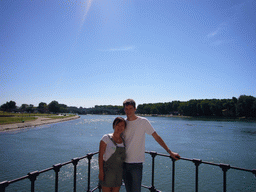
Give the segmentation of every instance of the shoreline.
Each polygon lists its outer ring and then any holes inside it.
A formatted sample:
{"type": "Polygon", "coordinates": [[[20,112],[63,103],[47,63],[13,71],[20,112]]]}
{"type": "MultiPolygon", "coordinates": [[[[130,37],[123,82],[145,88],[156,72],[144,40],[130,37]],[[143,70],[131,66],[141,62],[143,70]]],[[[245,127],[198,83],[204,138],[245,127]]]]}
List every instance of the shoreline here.
{"type": "Polygon", "coordinates": [[[60,119],[54,119],[42,117],[38,117],[36,120],[32,121],[30,121],[22,123],[16,123],[0,125],[0,133],[3,132],[8,132],[15,131],[27,128],[39,126],[48,124],[57,123],[61,122],[68,121],[80,118],[80,116],[76,115],[77,116],[68,117],[60,119]]]}

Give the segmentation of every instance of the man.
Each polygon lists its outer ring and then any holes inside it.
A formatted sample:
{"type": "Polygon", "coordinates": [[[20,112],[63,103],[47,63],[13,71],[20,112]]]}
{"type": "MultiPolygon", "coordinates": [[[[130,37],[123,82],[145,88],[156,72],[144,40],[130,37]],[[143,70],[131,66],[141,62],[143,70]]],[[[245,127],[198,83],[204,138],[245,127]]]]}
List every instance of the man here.
{"type": "Polygon", "coordinates": [[[124,110],[126,114],[127,118],[126,120],[127,124],[126,130],[124,131],[124,135],[126,146],[126,159],[124,165],[123,177],[124,179],[126,190],[128,192],[140,192],[141,190],[142,173],[143,163],[145,160],[145,133],[152,135],[155,140],[170,154],[170,156],[176,160],[180,158],[179,154],[171,151],[162,139],[156,132],[148,120],[145,118],[135,115],[136,107],[135,101],[131,99],[128,99],[123,102],[124,110]]]}

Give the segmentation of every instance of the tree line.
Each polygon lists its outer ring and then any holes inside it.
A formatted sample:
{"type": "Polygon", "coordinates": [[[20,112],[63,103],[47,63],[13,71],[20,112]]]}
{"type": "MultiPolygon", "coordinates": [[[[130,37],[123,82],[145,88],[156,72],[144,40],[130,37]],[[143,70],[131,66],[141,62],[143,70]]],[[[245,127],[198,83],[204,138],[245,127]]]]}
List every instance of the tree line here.
{"type": "MultiPolygon", "coordinates": [[[[182,101],[175,101],[163,103],[159,103],[139,104],[137,107],[137,113],[141,114],[156,115],[171,115],[198,116],[205,116],[228,117],[237,117],[256,118],[256,98],[252,96],[241,95],[239,98],[234,97],[231,99],[202,99],[198,100],[194,99],[184,102],[182,101]]],[[[120,114],[124,114],[123,106],[103,105],[97,105],[92,108],[84,108],[70,107],[64,104],[60,104],[54,100],[48,104],[44,102],[40,102],[38,106],[36,107],[30,104],[22,104],[19,108],[14,101],[10,101],[0,106],[2,111],[15,112],[25,112],[32,113],[36,112],[43,113],[66,113],[89,114],[111,114],[115,115],[120,114]]]]}
{"type": "Polygon", "coordinates": [[[36,113],[66,113],[87,114],[124,114],[122,106],[102,105],[96,105],[95,107],[91,108],[84,108],[80,107],[68,106],[64,104],[60,104],[59,102],[54,100],[48,104],[44,102],[40,102],[37,107],[31,104],[22,104],[20,107],[16,106],[16,102],[11,100],[0,106],[0,110],[6,112],[36,113]]]}
{"type": "Polygon", "coordinates": [[[175,115],[194,116],[206,116],[229,117],[237,117],[256,118],[256,98],[252,96],[241,95],[237,100],[236,96],[231,99],[202,99],[198,100],[194,99],[184,102],[176,101],[164,103],[146,104],[138,105],[137,112],[143,114],[171,114],[175,115]]]}
{"type": "Polygon", "coordinates": [[[16,106],[16,102],[11,100],[12,101],[7,102],[4,104],[0,106],[0,108],[2,111],[9,112],[21,112],[34,113],[38,112],[39,113],[66,113],[70,112],[69,108],[68,106],[64,104],[60,104],[56,101],[55,100],[51,102],[48,104],[44,102],[40,102],[38,106],[37,107],[31,104],[23,104],[19,107],[16,106]]]}

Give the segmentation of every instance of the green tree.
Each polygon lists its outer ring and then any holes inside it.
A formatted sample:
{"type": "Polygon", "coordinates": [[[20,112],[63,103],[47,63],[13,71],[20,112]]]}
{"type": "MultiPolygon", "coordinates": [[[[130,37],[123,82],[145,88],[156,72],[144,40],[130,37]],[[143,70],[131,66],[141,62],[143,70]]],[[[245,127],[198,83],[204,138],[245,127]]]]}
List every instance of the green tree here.
{"type": "Polygon", "coordinates": [[[181,102],[179,105],[178,109],[179,113],[186,116],[187,114],[187,103],[185,102],[181,102]]]}
{"type": "Polygon", "coordinates": [[[31,103],[30,106],[29,104],[26,110],[27,112],[32,113],[34,112],[34,107],[31,103]]]}
{"type": "Polygon", "coordinates": [[[252,117],[253,115],[253,104],[256,99],[256,98],[255,98],[251,96],[241,95],[238,100],[237,103],[237,116],[242,117],[252,117]]]}
{"type": "Polygon", "coordinates": [[[159,109],[158,111],[157,105],[152,105],[150,109],[150,114],[159,114],[159,109]]]}
{"type": "Polygon", "coordinates": [[[180,105],[180,101],[173,101],[172,104],[172,110],[174,111],[178,111],[179,105],[180,105]]]}
{"type": "Polygon", "coordinates": [[[22,104],[20,108],[20,109],[22,112],[26,111],[26,110],[28,107],[28,105],[26,104],[22,104]]]}
{"type": "Polygon", "coordinates": [[[166,114],[170,114],[173,110],[172,106],[172,102],[168,102],[168,104],[167,102],[165,106],[166,114]]]}
{"type": "Polygon", "coordinates": [[[53,100],[50,104],[49,102],[48,108],[50,112],[56,113],[60,111],[60,107],[58,102],[54,100],[54,102],[53,100]]]}
{"type": "Polygon", "coordinates": [[[1,110],[6,111],[10,111],[8,112],[15,111],[17,109],[16,102],[15,102],[11,100],[11,101],[4,103],[6,104],[1,105],[1,110]]]}
{"type": "Polygon", "coordinates": [[[210,103],[209,100],[205,99],[207,100],[202,100],[200,104],[202,111],[204,116],[211,116],[212,114],[210,107],[210,103]]]}
{"type": "Polygon", "coordinates": [[[168,114],[168,111],[166,109],[167,103],[162,103],[164,104],[160,103],[159,104],[158,109],[160,114],[168,114]]]}
{"type": "Polygon", "coordinates": [[[186,115],[193,116],[197,116],[198,114],[197,109],[197,105],[198,101],[196,100],[191,100],[187,103],[186,108],[186,115]]]}
{"type": "Polygon", "coordinates": [[[59,104],[59,112],[63,113],[67,113],[68,109],[67,111],[67,105],[63,104],[59,104]]]}
{"type": "Polygon", "coordinates": [[[237,102],[233,99],[227,99],[223,101],[223,110],[227,112],[226,113],[225,115],[231,117],[235,117],[236,115],[236,103],[234,102],[237,102]]]}
{"type": "Polygon", "coordinates": [[[2,105],[1,106],[1,110],[3,111],[7,111],[8,109],[8,104],[6,103],[2,105]]]}
{"type": "Polygon", "coordinates": [[[42,102],[40,102],[37,108],[39,109],[37,110],[41,113],[46,113],[48,111],[48,107],[46,103],[42,102]]]}
{"type": "Polygon", "coordinates": [[[256,98],[253,103],[252,110],[252,117],[256,118],[256,98]]]}
{"type": "Polygon", "coordinates": [[[220,101],[222,100],[216,99],[212,99],[214,100],[210,100],[210,108],[212,115],[218,116],[222,116],[223,104],[222,104],[224,100],[220,101]]]}

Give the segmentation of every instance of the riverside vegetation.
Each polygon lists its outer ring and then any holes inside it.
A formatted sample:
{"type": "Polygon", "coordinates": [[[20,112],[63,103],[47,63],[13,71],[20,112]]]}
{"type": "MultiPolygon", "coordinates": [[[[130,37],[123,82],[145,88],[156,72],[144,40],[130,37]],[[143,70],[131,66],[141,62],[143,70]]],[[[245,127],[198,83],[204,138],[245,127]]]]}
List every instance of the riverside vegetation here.
{"type": "MultiPolygon", "coordinates": [[[[256,98],[252,96],[241,95],[239,98],[233,97],[230,99],[194,99],[187,101],[176,101],[161,103],[157,103],[139,104],[137,107],[137,113],[141,114],[150,115],[174,115],[200,117],[219,117],[254,119],[256,119],[256,98]]],[[[19,107],[17,107],[15,101],[10,101],[0,106],[3,112],[18,112],[24,114],[24,112],[29,113],[38,113],[42,114],[51,113],[65,113],[88,114],[114,114],[112,115],[123,114],[124,116],[123,106],[103,105],[96,105],[92,108],[74,107],[69,107],[64,104],[60,104],[56,101],[52,101],[51,103],[47,104],[43,102],[39,103],[38,107],[34,107],[33,105],[23,104],[19,107]]]]}
{"type": "Polygon", "coordinates": [[[44,113],[46,114],[38,113],[13,113],[0,111],[0,125],[7,124],[16,123],[32,121],[36,120],[39,117],[43,117],[51,119],[61,119],[71,117],[76,115],[71,114],[65,115],[67,114],[62,115],[52,114],[44,113]]]}

